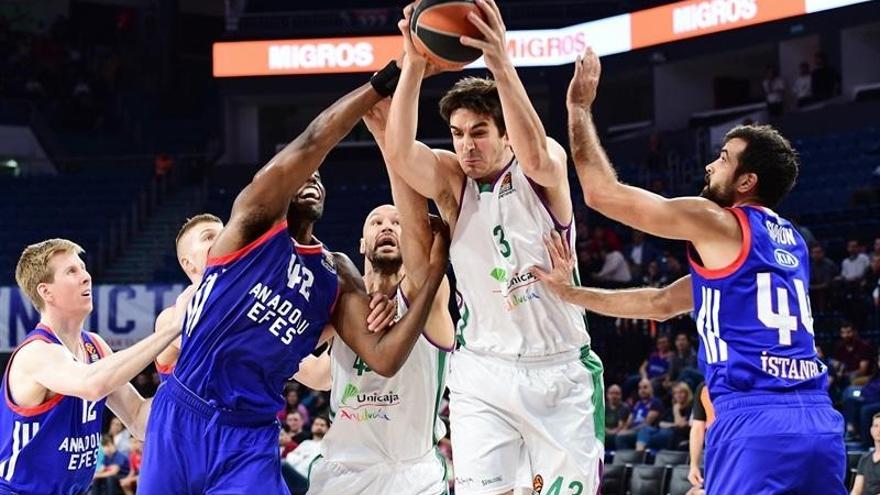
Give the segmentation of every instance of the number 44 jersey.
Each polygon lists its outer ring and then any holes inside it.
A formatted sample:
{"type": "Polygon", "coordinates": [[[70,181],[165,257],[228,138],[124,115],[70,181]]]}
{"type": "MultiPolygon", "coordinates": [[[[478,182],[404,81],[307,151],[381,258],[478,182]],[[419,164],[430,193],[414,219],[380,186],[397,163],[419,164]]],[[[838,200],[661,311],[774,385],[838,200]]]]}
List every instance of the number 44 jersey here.
{"type": "Polygon", "coordinates": [[[701,342],[699,349],[699,362],[713,400],[730,393],[751,392],[786,392],[824,390],[827,385],[827,368],[817,357],[809,298],[809,264],[808,249],[803,239],[792,224],[767,208],[747,206],[731,208],[741,227],[743,238],[740,254],[732,264],[723,269],[711,270],[704,268],[692,246],[688,246],[694,305],[694,317],[701,342]]]}

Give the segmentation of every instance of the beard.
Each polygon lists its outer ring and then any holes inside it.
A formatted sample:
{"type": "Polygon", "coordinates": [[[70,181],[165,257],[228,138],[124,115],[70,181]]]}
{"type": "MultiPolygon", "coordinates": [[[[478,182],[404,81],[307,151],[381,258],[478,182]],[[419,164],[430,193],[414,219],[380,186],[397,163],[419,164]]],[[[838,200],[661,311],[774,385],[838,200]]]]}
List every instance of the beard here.
{"type": "Polygon", "coordinates": [[[734,196],[732,191],[726,190],[722,187],[718,186],[713,186],[707,183],[699,194],[702,197],[714,202],[722,207],[731,207],[734,203],[734,196]]]}
{"type": "Polygon", "coordinates": [[[374,270],[375,271],[384,274],[393,274],[398,272],[402,264],[402,258],[400,254],[388,255],[379,253],[374,249],[368,258],[374,270]]]}
{"type": "Polygon", "coordinates": [[[295,219],[298,223],[304,221],[314,223],[322,218],[324,206],[323,202],[317,203],[313,205],[307,205],[301,204],[296,201],[292,201],[289,206],[288,217],[290,221],[295,219]]]}

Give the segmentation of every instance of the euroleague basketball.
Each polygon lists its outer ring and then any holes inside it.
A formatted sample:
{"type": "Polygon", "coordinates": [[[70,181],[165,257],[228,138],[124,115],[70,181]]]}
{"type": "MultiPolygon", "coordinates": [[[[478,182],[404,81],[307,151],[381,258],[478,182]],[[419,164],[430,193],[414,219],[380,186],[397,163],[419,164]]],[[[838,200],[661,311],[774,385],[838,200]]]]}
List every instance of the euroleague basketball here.
{"type": "Polygon", "coordinates": [[[481,10],[473,0],[422,0],[415,6],[410,24],[414,44],[417,50],[436,66],[447,68],[456,68],[469,64],[481,56],[482,52],[478,49],[462,45],[459,41],[461,35],[482,39],[482,34],[466,17],[471,11],[483,17],[481,10]]]}

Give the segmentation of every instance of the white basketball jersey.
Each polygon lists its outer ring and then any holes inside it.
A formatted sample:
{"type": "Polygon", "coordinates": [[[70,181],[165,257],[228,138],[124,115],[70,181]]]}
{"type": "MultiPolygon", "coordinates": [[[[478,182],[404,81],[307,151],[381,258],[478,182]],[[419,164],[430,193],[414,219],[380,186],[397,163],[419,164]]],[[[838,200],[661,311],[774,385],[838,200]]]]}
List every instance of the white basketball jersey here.
{"type": "MultiPolygon", "coordinates": [[[[495,354],[514,359],[548,356],[580,348],[590,343],[584,309],[565,302],[544,287],[528,271],[533,265],[549,270],[551,262],[542,238],[555,229],[565,239],[574,253],[575,230],[573,225],[560,225],[551,214],[544,200],[514,158],[493,184],[480,186],[475,180],[467,177],[462,191],[459,214],[451,242],[450,255],[457,282],[458,300],[461,317],[458,324],[457,337],[460,344],[469,349],[495,354]]],[[[577,280],[577,271],[571,275],[577,280]]]]}
{"type": "MultiPolygon", "coordinates": [[[[331,352],[331,376],[332,380],[331,405],[334,423],[323,440],[323,455],[329,461],[341,463],[351,467],[364,467],[386,462],[401,462],[417,460],[430,453],[446,432],[445,424],[439,418],[439,405],[443,394],[448,367],[446,353],[432,344],[423,334],[416,343],[403,367],[390,379],[373,372],[341,339],[335,339],[331,352]]],[[[398,305],[398,317],[402,317],[408,309],[406,298],[398,287],[396,298],[398,305]]]]}

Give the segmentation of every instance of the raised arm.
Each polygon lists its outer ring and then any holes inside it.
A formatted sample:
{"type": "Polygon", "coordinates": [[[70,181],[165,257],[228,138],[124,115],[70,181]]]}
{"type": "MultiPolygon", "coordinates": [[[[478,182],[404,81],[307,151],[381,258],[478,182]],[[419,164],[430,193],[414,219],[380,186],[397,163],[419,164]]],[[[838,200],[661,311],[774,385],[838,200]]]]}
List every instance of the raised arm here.
{"type": "Polygon", "coordinates": [[[174,318],[158,331],[125,350],[105,357],[92,364],[87,364],[76,361],[70,353],[61,346],[39,341],[35,341],[23,347],[17,354],[10,374],[16,384],[36,384],[57,394],[80,397],[89,401],[97,401],[124,386],[142,370],[180,334],[186,307],[195,290],[195,286],[190,286],[177,299],[174,318]]]}
{"type": "MultiPolygon", "coordinates": [[[[508,54],[505,39],[505,28],[501,14],[495,0],[477,0],[476,3],[483,13],[484,20],[475,14],[469,14],[468,19],[483,34],[483,40],[462,36],[461,44],[482,50],[485,63],[494,76],[502,105],[505,125],[510,144],[524,173],[532,180],[550,191],[559,191],[569,197],[566,169],[567,161],[564,149],[555,141],[547,137],[544,127],[526,92],[513,63],[508,54]]],[[[567,211],[558,211],[567,218],[571,218],[571,206],[569,200],[567,211]]]]}
{"type": "Polygon", "coordinates": [[[419,99],[421,84],[428,68],[428,61],[415,50],[410,36],[409,21],[413,6],[409,4],[404,11],[404,18],[398,25],[403,36],[405,53],[402,64],[402,72],[390,106],[387,132],[384,149],[389,164],[401,178],[421,195],[436,200],[442,200],[444,195],[451,195],[451,184],[453,180],[461,180],[461,173],[456,164],[455,154],[441,150],[433,150],[416,139],[419,99]]]}
{"type": "Polygon", "coordinates": [[[643,288],[610,290],[575,286],[572,281],[572,274],[574,270],[574,260],[568,248],[555,231],[545,242],[553,265],[549,273],[538,267],[531,268],[531,273],[547,287],[565,301],[599,314],[623,318],[646,319],[663,321],[693,309],[693,300],[690,275],[680,278],[668,286],[661,288],[643,288]]]}
{"type": "Polygon", "coordinates": [[[251,183],[242,190],[233,204],[230,220],[211,249],[211,257],[221,256],[234,252],[259,237],[273,225],[285,218],[290,201],[297,190],[317,169],[331,149],[346,135],[360,119],[382,96],[369,84],[365,84],[338,100],[315,118],[302,133],[271,159],[254,177],[251,183]]]}
{"type": "Polygon", "coordinates": [[[621,183],[600,144],[595,126],[592,119],[591,106],[595,98],[601,69],[598,57],[590,48],[575,63],[575,72],[570,84],[567,98],[569,139],[573,159],[586,204],[592,208],[609,217],[632,227],[660,237],[693,241],[702,254],[701,246],[720,241],[733,240],[739,246],[741,234],[738,223],[735,217],[712,201],[697,197],[668,199],[640,188],[632,187],[621,183]]]}
{"type": "MultiPolygon", "coordinates": [[[[400,247],[406,276],[403,280],[404,292],[410,299],[424,283],[428,275],[430,254],[433,237],[433,230],[443,228],[442,221],[436,217],[429,217],[427,200],[412,188],[395,173],[384,150],[385,130],[390,102],[384,100],[376,105],[363,119],[376,140],[384,159],[390,181],[393,200],[398,212],[401,228],[400,247]]],[[[444,349],[451,349],[454,344],[454,324],[448,310],[448,303],[450,295],[449,281],[444,278],[432,302],[425,330],[431,341],[444,349]]]]}
{"type": "Polygon", "coordinates": [[[393,376],[405,362],[424,327],[432,302],[444,276],[448,260],[449,231],[445,229],[435,234],[430,256],[428,276],[411,302],[408,312],[392,327],[382,332],[372,333],[367,328],[366,322],[370,309],[362,278],[351,261],[343,255],[337,255],[336,259],[340,283],[340,294],[331,321],[339,336],[368,366],[379,374],[388,377],[393,376]]]}

